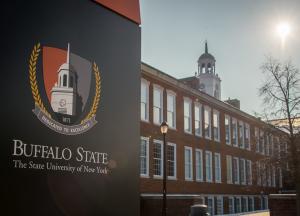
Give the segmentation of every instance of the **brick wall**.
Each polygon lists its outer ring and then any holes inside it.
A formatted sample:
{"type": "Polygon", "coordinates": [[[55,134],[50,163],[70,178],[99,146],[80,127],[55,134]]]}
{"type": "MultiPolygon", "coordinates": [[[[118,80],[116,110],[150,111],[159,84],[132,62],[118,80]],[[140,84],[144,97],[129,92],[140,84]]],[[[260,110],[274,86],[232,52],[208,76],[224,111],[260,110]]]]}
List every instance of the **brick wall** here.
{"type": "Polygon", "coordinates": [[[270,216],[295,216],[296,214],[296,195],[294,194],[270,194],[269,197],[269,202],[270,216]]]}

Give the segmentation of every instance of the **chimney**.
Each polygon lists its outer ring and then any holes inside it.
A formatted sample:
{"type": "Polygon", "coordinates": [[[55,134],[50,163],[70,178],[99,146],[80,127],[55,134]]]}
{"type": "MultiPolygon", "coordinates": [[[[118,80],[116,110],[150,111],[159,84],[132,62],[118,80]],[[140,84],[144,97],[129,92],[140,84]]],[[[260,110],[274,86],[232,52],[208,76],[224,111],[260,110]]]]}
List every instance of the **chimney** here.
{"type": "Polygon", "coordinates": [[[229,99],[224,101],[224,102],[229,104],[234,107],[238,109],[240,109],[240,101],[237,99],[233,99],[227,98],[229,99]]]}

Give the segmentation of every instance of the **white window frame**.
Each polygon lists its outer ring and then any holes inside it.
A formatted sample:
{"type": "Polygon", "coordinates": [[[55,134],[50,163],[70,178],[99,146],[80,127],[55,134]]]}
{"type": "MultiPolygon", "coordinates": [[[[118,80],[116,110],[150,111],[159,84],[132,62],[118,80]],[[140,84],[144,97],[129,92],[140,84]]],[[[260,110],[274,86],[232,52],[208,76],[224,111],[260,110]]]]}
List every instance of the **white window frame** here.
{"type": "Polygon", "coordinates": [[[237,202],[235,202],[235,207],[237,207],[237,203],[239,203],[239,210],[236,210],[235,213],[241,213],[242,211],[241,201],[241,197],[239,196],[235,197],[235,198],[237,202]]]}
{"type": "Polygon", "coordinates": [[[184,146],[184,164],[185,176],[185,180],[188,181],[193,181],[193,152],[192,147],[184,146]],[[186,169],[187,163],[186,157],[185,153],[187,149],[190,153],[190,160],[191,158],[190,162],[188,162],[189,169],[191,170],[191,176],[187,176],[187,171],[186,169]]]}
{"type": "Polygon", "coordinates": [[[239,162],[239,158],[237,157],[233,157],[232,163],[233,167],[232,165],[233,169],[233,180],[234,184],[240,184],[240,177],[239,162]],[[237,161],[236,165],[237,165],[236,177],[237,177],[235,181],[234,168],[234,163],[235,159],[237,161]]]}
{"type": "MultiPolygon", "coordinates": [[[[149,177],[149,137],[140,137],[140,141],[145,141],[146,145],[146,156],[145,154],[146,162],[146,173],[141,173],[141,166],[140,169],[140,176],[143,177],[149,177]]],[[[140,167],[141,165],[141,153],[140,155],[140,167]]],[[[141,143],[140,144],[141,146],[141,143]]]]}
{"type": "Polygon", "coordinates": [[[240,158],[240,163],[239,167],[240,171],[240,182],[242,185],[246,185],[247,180],[246,179],[246,163],[244,158],[240,158]],[[242,171],[243,169],[243,173],[242,171]]]}
{"type": "Polygon", "coordinates": [[[255,139],[255,144],[256,152],[259,153],[260,149],[260,139],[259,128],[255,127],[254,133],[255,139]]]}
{"type": "Polygon", "coordinates": [[[167,94],[167,119],[168,125],[170,129],[176,129],[176,93],[174,91],[166,89],[168,90],[166,90],[167,94]],[[173,118],[173,125],[169,123],[170,121],[169,122],[169,117],[168,113],[171,112],[169,109],[169,102],[168,98],[171,97],[173,98],[173,113],[172,111],[173,118]]]}
{"type": "Polygon", "coordinates": [[[220,113],[219,111],[214,109],[213,112],[213,122],[212,120],[214,135],[214,141],[220,142],[220,113]],[[215,129],[215,115],[217,118],[217,124],[216,126],[218,135],[216,138],[215,129]]]}
{"type": "Polygon", "coordinates": [[[261,164],[258,160],[256,163],[256,167],[257,173],[256,172],[257,181],[257,185],[260,186],[262,185],[262,181],[261,168],[261,164]]]}
{"type": "Polygon", "coordinates": [[[214,160],[215,170],[214,168],[215,172],[215,182],[217,183],[221,183],[222,181],[222,177],[221,166],[222,168],[221,163],[221,154],[219,153],[214,153],[214,160]],[[217,179],[217,172],[219,169],[219,178],[221,179],[217,179]],[[217,165],[216,158],[218,158],[218,162],[219,162],[217,165]]]}
{"type": "Polygon", "coordinates": [[[236,118],[232,118],[232,126],[231,124],[232,130],[232,144],[234,147],[238,147],[239,146],[238,142],[239,144],[238,139],[239,141],[238,130],[238,122],[236,118]],[[235,134],[235,143],[233,142],[234,136],[235,134]],[[235,128],[234,126],[235,124],[235,128]]]}
{"type": "Polygon", "coordinates": [[[208,106],[204,106],[204,134],[205,138],[211,140],[212,134],[212,128],[211,130],[212,123],[211,112],[211,108],[208,106]],[[208,133],[209,133],[207,136],[205,128],[207,124],[208,126],[208,133]],[[208,123],[207,121],[205,113],[208,112],[208,123]]]}
{"type": "Polygon", "coordinates": [[[223,215],[224,213],[224,205],[223,196],[217,196],[216,199],[216,209],[217,215],[223,215]],[[221,212],[218,212],[218,206],[219,208],[218,203],[219,199],[221,202],[221,212]]]}
{"type": "Polygon", "coordinates": [[[207,198],[207,209],[210,214],[209,209],[209,204],[208,206],[209,201],[208,200],[212,200],[212,214],[210,215],[214,215],[215,211],[214,202],[214,197],[212,196],[208,196],[207,198]]]}
{"type": "MultiPolygon", "coordinates": [[[[160,160],[161,160],[160,164],[160,168],[161,172],[160,175],[157,175],[153,174],[153,178],[157,178],[161,179],[163,176],[163,171],[164,173],[163,166],[164,168],[163,164],[164,160],[163,156],[164,158],[163,151],[163,142],[160,140],[153,140],[153,144],[157,144],[161,146],[160,148],[161,150],[161,156],[160,160]]],[[[155,162],[154,155],[154,145],[153,147],[153,166],[155,166],[154,160],[155,162]]],[[[154,172],[154,167],[153,170],[154,172]]]]}
{"type": "Polygon", "coordinates": [[[272,187],[276,187],[276,168],[273,164],[272,167],[272,187]]]}
{"type": "Polygon", "coordinates": [[[246,123],[245,122],[244,128],[245,126],[245,138],[244,140],[245,144],[245,148],[250,151],[251,151],[251,133],[250,124],[246,123]],[[246,141],[247,140],[249,141],[246,141]]]}
{"type": "Polygon", "coordinates": [[[242,212],[248,212],[249,210],[248,197],[246,196],[242,196],[241,199],[241,203],[242,205],[241,206],[242,212]],[[247,201],[245,202],[246,206],[245,208],[246,210],[247,211],[243,211],[243,201],[247,201]]]}
{"type": "MultiPolygon", "coordinates": [[[[171,176],[167,175],[167,178],[171,180],[176,180],[177,178],[177,152],[176,145],[175,143],[171,143],[169,141],[167,145],[169,146],[173,146],[174,148],[174,176],[171,176]]],[[[168,162],[169,161],[168,159],[168,155],[167,158],[168,162]]],[[[169,167],[166,168],[169,170],[169,167]]],[[[168,163],[167,164],[168,166],[168,163]]]]}
{"type": "Polygon", "coordinates": [[[184,113],[184,132],[190,134],[192,134],[192,100],[190,98],[186,97],[184,97],[183,109],[184,113]],[[185,103],[188,103],[189,105],[189,116],[186,116],[185,113],[185,103]],[[189,120],[189,127],[187,130],[185,123],[185,119],[188,118],[189,120]]]}
{"type": "Polygon", "coordinates": [[[194,117],[195,115],[194,125],[195,135],[201,137],[202,137],[202,105],[200,103],[196,102],[194,104],[194,117]],[[198,112],[199,118],[200,119],[196,119],[197,114],[196,111],[196,106],[199,110],[199,114],[198,112]],[[198,125],[200,129],[200,131],[198,134],[196,131],[196,125],[198,125]]]}
{"type": "Polygon", "coordinates": [[[248,197],[248,207],[249,211],[255,211],[255,207],[254,198],[255,197],[252,196],[248,197]],[[251,200],[251,205],[249,204],[249,200],[251,200]]]}
{"type": "Polygon", "coordinates": [[[232,172],[233,174],[232,161],[232,156],[230,155],[226,155],[226,163],[227,179],[227,184],[232,184],[233,182],[233,176],[232,172]]]}
{"type": "Polygon", "coordinates": [[[239,121],[238,123],[239,139],[238,138],[239,142],[238,141],[240,148],[244,149],[245,147],[245,130],[244,123],[243,121],[239,121]]]}
{"type": "Polygon", "coordinates": [[[260,153],[263,155],[265,155],[265,132],[262,130],[260,130],[259,135],[260,140],[261,138],[260,145],[261,148],[260,153]]]}
{"type": "Polygon", "coordinates": [[[227,145],[231,145],[231,117],[229,115],[225,115],[224,123],[225,127],[224,126],[225,132],[225,141],[227,145]],[[226,140],[226,132],[227,134],[226,127],[226,120],[228,120],[228,140],[226,140]]]}
{"type": "Polygon", "coordinates": [[[229,196],[228,199],[228,208],[229,214],[234,214],[235,212],[235,200],[233,196],[229,196]],[[230,203],[229,199],[230,200],[232,201],[232,204],[231,209],[229,204],[230,203]]]}
{"type": "Polygon", "coordinates": [[[153,84],[153,123],[156,125],[160,125],[162,123],[163,119],[163,94],[164,88],[156,84],[153,84]],[[156,109],[155,104],[155,90],[159,91],[160,95],[160,108],[159,106],[160,110],[159,117],[159,122],[156,122],[155,119],[155,107],[156,109]]]}
{"type": "Polygon", "coordinates": [[[210,151],[205,151],[205,168],[206,178],[206,182],[213,182],[213,174],[212,159],[213,161],[212,156],[212,152],[210,151]],[[209,156],[209,160],[210,158],[209,165],[207,159],[207,158],[207,153],[209,156]],[[210,176],[210,180],[208,177],[208,173],[209,171],[211,175],[210,176]]]}
{"type": "Polygon", "coordinates": [[[252,185],[253,180],[252,169],[252,161],[250,160],[246,160],[246,181],[248,185],[252,185]],[[247,167],[247,164],[249,164],[249,167],[247,167]],[[248,177],[249,175],[249,179],[248,177]]]}
{"type": "Polygon", "coordinates": [[[196,173],[196,181],[204,182],[203,181],[203,151],[200,149],[196,148],[195,151],[195,161],[196,165],[195,163],[196,173]],[[199,161],[198,155],[200,155],[200,159],[199,161]],[[199,169],[200,167],[200,171],[199,169]],[[198,153],[200,154],[197,154],[198,153]]]}
{"type": "MultiPolygon", "coordinates": [[[[141,95],[142,93],[142,85],[145,85],[146,89],[146,93],[145,98],[146,96],[145,113],[145,118],[144,120],[140,114],[141,121],[148,122],[149,122],[149,88],[150,82],[143,78],[141,78],[141,95]]],[[[142,101],[139,102],[142,103],[142,101]]],[[[141,109],[141,107],[139,108],[141,109]]],[[[141,112],[141,110],[139,111],[141,112]]],[[[142,99],[142,96],[141,97],[142,99]]]]}

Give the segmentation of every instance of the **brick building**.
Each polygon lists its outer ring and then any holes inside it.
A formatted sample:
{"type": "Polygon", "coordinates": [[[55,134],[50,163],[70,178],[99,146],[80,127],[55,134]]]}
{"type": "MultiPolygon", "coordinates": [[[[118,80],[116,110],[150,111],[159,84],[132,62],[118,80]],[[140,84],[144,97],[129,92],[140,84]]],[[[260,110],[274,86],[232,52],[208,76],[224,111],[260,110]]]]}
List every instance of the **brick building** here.
{"type": "Polygon", "coordinates": [[[140,181],[141,203],[141,215],[160,215],[162,199],[163,147],[162,136],[160,132],[160,125],[163,120],[168,121],[169,129],[166,136],[167,144],[167,184],[168,214],[173,215],[188,215],[190,206],[195,203],[204,203],[208,205],[209,212],[213,215],[251,211],[268,208],[267,194],[278,192],[283,183],[281,169],[268,161],[281,156],[277,153],[283,148],[281,137],[283,133],[259,119],[239,110],[239,101],[235,100],[221,101],[221,80],[215,72],[215,58],[208,51],[206,43],[205,52],[198,58],[198,71],[194,76],[179,80],[142,62],[141,68],[142,72],[141,85],[141,124],[140,181]]]}

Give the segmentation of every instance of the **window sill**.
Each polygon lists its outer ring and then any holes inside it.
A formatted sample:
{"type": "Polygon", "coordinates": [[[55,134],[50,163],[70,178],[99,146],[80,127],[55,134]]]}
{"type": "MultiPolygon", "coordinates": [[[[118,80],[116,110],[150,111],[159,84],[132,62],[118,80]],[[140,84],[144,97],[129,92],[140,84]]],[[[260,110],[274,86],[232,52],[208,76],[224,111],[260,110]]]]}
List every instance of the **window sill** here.
{"type": "Polygon", "coordinates": [[[184,130],[184,133],[189,135],[193,135],[191,131],[188,131],[184,130]]]}
{"type": "Polygon", "coordinates": [[[150,121],[149,120],[145,120],[141,119],[140,121],[144,123],[150,123],[150,121]]]}
{"type": "Polygon", "coordinates": [[[140,178],[150,178],[149,175],[140,175],[140,178]]]}
{"type": "Polygon", "coordinates": [[[167,177],[167,180],[173,180],[174,181],[178,179],[175,177],[167,177]]]}
{"type": "Polygon", "coordinates": [[[192,179],[185,179],[185,181],[191,182],[195,181],[192,179]]]}
{"type": "Polygon", "coordinates": [[[163,176],[161,176],[153,175],[153,179],[157,179],[162,180],[163,178],[163,176]]]}

